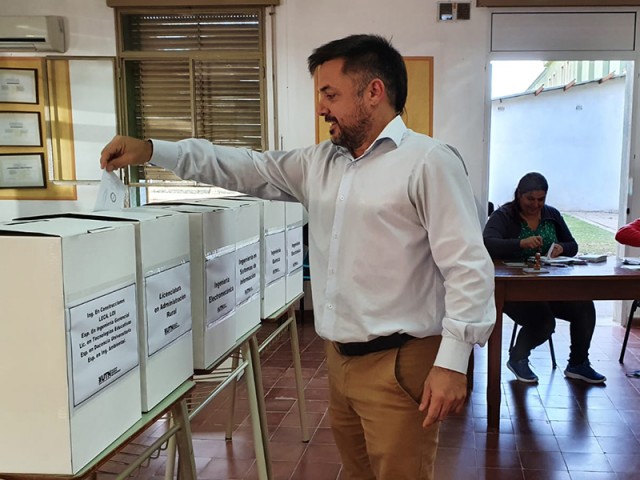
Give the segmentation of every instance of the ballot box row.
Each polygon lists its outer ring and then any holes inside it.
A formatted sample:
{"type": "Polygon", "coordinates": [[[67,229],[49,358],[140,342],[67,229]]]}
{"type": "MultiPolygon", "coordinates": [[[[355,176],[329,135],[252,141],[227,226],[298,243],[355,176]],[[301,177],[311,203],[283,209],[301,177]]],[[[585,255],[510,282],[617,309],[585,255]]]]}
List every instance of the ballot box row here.
{"type": "Polygon", "coordinates": [[[0,381],[10,394],[0,397],[0,442],[5,446],[0,454],[0,473],[75,474],[139,419],[142,411],[149,410],[194,373],[194,368],[207,369],[260,321],[264,291],[282,279],[286,302],[286,281],[297,276],[295,261],[287,260],[287,239],[297,238],[297,227],[265,230],[259,202],[226,205],[155,205],[117,211],[67,214],[57,217],[17,220],[0,225],[0,261],[4,269],[0,284],[5,309],[0,340],[0,381]],[[264,249],[283,233],[285,238],[285,257],[274,264],[285,263],[283,277],[264,279],[264,249]]]}

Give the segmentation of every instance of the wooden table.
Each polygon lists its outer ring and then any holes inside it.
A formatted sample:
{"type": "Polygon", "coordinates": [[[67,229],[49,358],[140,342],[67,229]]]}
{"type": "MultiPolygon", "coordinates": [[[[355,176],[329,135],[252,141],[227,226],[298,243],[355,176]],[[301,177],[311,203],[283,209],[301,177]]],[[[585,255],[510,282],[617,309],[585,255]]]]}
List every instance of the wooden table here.
{"type": "Polygon", "coordinates": [[[574,300],[632,300],[640,298],[640,271],[621,268],[619,259],[610,256],[605,263],[600,263],[567,267],[544,267],[549,273],[531,274],[524,273],[522,268],[505,266],[503,261],[495,260],[495,282],[496,324],[488,343],[488,380],[487,391],[488,427],[490,431],[499,431],[501,391],[502,341],[502,322],[503,306],[506,301],[551,301],[574,300]]]}

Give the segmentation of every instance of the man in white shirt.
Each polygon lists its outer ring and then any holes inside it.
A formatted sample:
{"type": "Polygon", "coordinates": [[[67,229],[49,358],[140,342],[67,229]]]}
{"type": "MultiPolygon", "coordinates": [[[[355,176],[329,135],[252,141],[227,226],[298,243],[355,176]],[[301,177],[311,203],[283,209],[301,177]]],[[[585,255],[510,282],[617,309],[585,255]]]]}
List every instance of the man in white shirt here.
{"type": "Polygon", "coordinates": [[[310,74],[316,75],[319,94],[318,111],[330,125],[331,141],[292,151],[258,152],[214,145],[205,140],[191,139],[173,142],[115,137],[103,150],[100,165],[108,170],[148,162],[174,171],[178,176],[269,199],[301,202],[308,211],[310,259],[315,323],[318,334],[327,341],[331,424],[343,464],[343,479],[403,480],[432,479],[439,423],[451,413],[460,411],[466,398],[466,372],[472,345],[486,343],[495,321],[493,264],[483,244],[480,224],[465,167],[456,150],[429,137],[407,129],[401,118],[407,95],[407,73],[401,56],[386,39],[373,35],[353,35],[318,47],[308,59],[310,74]]]}

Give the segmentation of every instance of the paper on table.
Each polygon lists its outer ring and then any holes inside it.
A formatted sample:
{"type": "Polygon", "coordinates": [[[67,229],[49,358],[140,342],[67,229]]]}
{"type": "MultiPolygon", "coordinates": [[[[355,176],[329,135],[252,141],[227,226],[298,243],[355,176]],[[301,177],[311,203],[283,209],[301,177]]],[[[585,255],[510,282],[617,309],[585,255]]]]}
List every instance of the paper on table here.
{"type": "Polygon", "coordinates": [[[556,242],[552,242],[549,249],[546,254],[546,257],[551,258],[551,255],[556,244],[554,243],[556,242]]]}
{"type": "Polygon", "coordinates": [[[119,210],[125,207],[125,203],[127,192],[127,188],[120,179],[116,173],[104,171],[100,183],[94,211],[107,210],[119,210]]]}

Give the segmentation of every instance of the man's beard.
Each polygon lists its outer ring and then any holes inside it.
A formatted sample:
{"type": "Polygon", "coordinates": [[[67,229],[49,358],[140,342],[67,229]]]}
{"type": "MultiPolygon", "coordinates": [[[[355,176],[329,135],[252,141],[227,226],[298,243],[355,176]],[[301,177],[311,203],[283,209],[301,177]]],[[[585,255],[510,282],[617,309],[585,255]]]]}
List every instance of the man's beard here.
{"type": "Polygon", "coordinates": [[[331,136],[332,143],[346,148],[353,153],[364,144],[370,130],[372,121],[370,116],[364,110],[361,103],[356,107],[356,118],[352,123],[348,124],[338,123],[334,117],[325,117],[325,121],[332,122],[336,122],[339,129],[338,136],[331,136]]]}

